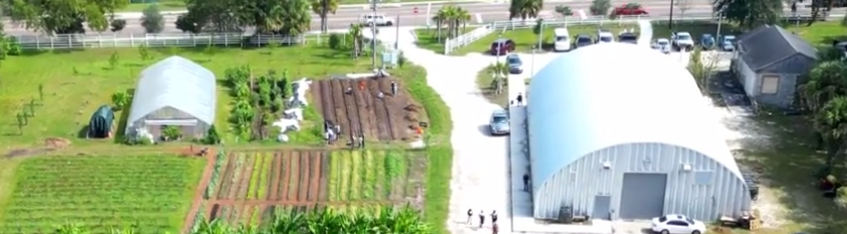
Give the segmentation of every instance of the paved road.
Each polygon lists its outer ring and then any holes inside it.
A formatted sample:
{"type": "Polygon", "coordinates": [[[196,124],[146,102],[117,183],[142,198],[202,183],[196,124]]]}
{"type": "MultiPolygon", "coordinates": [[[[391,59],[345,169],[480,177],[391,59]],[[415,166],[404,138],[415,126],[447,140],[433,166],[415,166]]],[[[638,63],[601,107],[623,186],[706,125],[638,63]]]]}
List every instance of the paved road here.
{"type": "MultiPolygon", "coordinates": [[[[400,26],[427,26],[428,10],[432,15],[446,3],[434,3],[429,6],[425,4],[396,4],[379,8],[379,13],[398,18],[400,26]],[[413,12],[416,7],[419,13],[413,12]]],[[[508,1],[501,2],[456,3],[452,5],[466,8],[472,15],[472,23],[483,23],[508,20],[508,1]]],[[[711,0],[682,0],[676,1],[677,5],[674,9],[674,17],[679,19],[679,16],[700,17],[712,15],[711,0]]],[[[329,29],[345,29],[352,23],[358,22],[359,16],[367,10],[360,8],[340,8],[336,14],[329,17],[329,29]]],[[[670,12],[670,0],[613,0],[611,5],[615,6],[631,2],[636,2],[642,5],[652,16],[668,16],[670,12]]],[[[588,12],[592,0],[558,0],[556,1],[547,1],[541,15],[544,18],[557,16],[553,9],[559,5],[570,6],[572,10],[577,11],[581,10],[588,12]]],[[[140,13],[126,13],[120,16],[128,21],[125,29],[118,33],[124,36],[129,36],[130,34],[141,35],[145,32],[140,23],[140,13]]],[[[166,22],[166,28],[163,33],[182,33],[173,25],[179,12],[171,12],[165,16],[166,22]]],[[[28,31],[21,27],[16,27],[10,23],[6,23],[6,32],[15,35],[36,35],[40,33],[28,31]]],[[[320,22],[317,16],[313,14],[312,29],[317,30],[320,22]]],[[[808,11],[808,9],[801,9],[801,14],[808,11]]]]}

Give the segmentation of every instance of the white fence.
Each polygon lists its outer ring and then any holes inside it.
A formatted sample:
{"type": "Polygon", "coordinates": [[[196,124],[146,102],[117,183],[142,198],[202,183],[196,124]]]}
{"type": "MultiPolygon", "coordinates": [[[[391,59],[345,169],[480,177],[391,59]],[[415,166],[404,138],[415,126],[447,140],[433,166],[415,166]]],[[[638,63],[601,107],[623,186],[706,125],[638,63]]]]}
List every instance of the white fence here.
{"type": "Polygon", "coordinates": [[[82,34],[73,34],[49,36],[14,36],[24,49],[48,50],[57,49],[113,48],[118,47],[135,47],[139,46],[154,47],[192,47],[212,45],[219,46],[259,46],[266,45],[272,42],[283,45],[303,44],[310,42],[320,42],[321,36],[317,34],[302,35],[293,37],[287,37],[275,35],[247,35],[239,33],[205,34],[192,34],[176,33],[174,34],[145,34],[139,35],[131,34],[127,35],[113,34],[88,35],[82,34]]]}
{"type": "Polygon", "coordinates": [[[451,53],[455,49],[467,45],[475,41],[492,33],[494,29],[489,25],[484,25],[469,32],[462,35],[457,36],[457,37],[445,40],[444,47],[444,53],[447,54],[451,53]]]}

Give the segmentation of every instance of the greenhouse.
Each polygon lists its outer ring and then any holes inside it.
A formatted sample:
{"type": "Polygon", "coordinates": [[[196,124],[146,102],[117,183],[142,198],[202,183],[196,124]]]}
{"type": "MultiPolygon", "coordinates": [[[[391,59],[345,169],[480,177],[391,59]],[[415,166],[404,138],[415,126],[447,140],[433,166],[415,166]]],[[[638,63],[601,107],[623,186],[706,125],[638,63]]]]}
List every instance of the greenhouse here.
{"type": "Polygon", "coordinates": [[[161,137],[162,129],[167,126],[179,127],[184,138],[203,138],[215,119],[216,97],[216,80],[213,73],[200,65],[179,56],[172,56],[153,65],[141,72],[134,94],[127,124],[126,132],[128,136],[147,135],[157,142],[161,137]]]}
{"type": "Polygon", "coordinates": [[[111,128],[113,123],[114,117],[114,113],[109,105],[102,105],[93,113],[88,125],[87,130],[87,138],[106,138],[111,137],[111,128]]]}

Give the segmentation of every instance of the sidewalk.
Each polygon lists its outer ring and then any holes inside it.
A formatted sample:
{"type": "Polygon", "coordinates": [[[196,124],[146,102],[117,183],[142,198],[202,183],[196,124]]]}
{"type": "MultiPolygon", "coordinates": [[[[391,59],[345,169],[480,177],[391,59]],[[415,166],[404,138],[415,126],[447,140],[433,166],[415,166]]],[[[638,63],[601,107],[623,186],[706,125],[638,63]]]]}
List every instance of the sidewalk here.
{"type": "Polygon", "coordinates": [[[649,47],[651,46],[653,37],[653,30],[652,26],[651,21],[647,20],[640,20],[638,21],[639,29],[639,37],[638,44],[641,45],[649,47]]]}

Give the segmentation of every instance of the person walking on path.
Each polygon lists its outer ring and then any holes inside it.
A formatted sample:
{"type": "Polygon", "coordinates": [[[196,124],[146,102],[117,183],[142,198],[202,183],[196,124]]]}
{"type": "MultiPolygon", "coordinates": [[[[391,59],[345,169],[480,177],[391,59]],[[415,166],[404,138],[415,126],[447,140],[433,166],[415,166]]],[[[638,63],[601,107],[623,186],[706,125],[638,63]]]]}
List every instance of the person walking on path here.
{"type": "Polygon", "coordinates": [[[360,148],[365,148],[365,143],[364,136],[363,134],[358,137],[359,143],[360,148]]]}
{"type": "Polygon", "coordinates": [[[391,81],[391,89],[392,95],[393,97],[397,95],[398,86],[397,85],[395,81],[391,81]]]}
{"type": "Polygon", "coordinates": [[[472,209],[468,209],[467,212],[467,218],[466,225],[472,225],[472,219],[473,213],[472,209]]]}
{"type": "Polygon", "coordinates": [[[530,177],[528,173],[524,173],[523,178],[523,186],[524,191],[529,192],[529,187],[530,177]]]}
{"type": "Polygon", "coordinates": [[[498,220],[498,216],[496,212],[496,210],[493,210],[491,214],[491,218],[492,224],[496,224],[497,220],[498,220]]]}
{"type": "Polygon", "coordinates": [[[341,135],[342,132],[341,131],[340,125],[334,125],[334,132],[338,134],[339,135],[341,135]]]}
{"type": "Polygon", "coordinates": [[[482,228],[485,220],[485,215],[483,211],[484,210],[480,210],[478,215],[480,220],[479,227],[480,228],[482,228]]]}
{"type": "Polygon", "coordinates": [[[518,106],[522,106],[523,104],[523,97],[522,93],[519,92],[516,98],[517,104],[518,106]]]}

